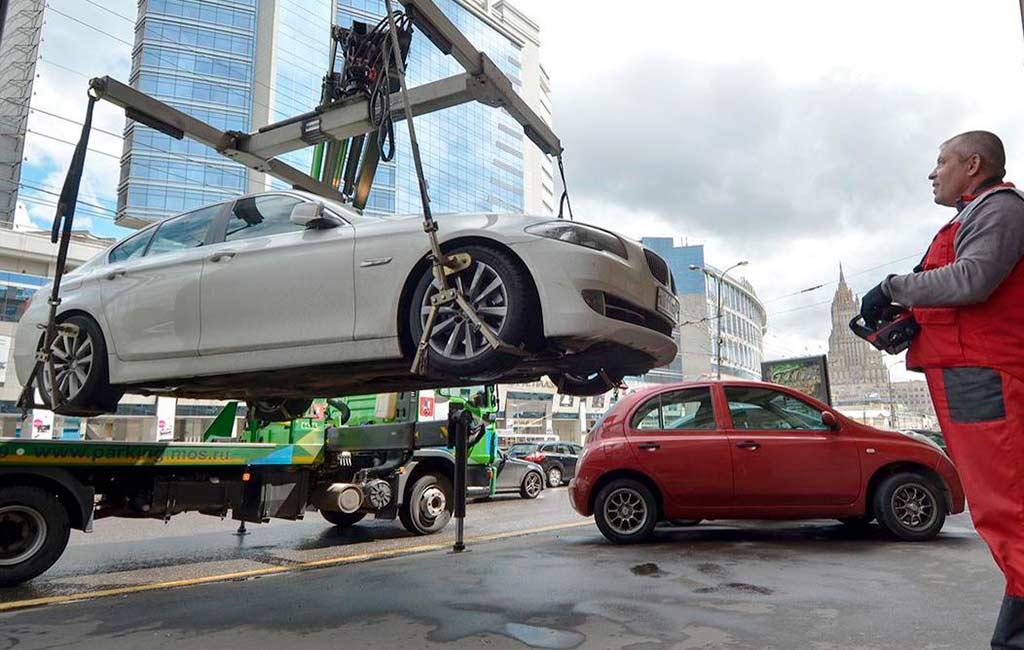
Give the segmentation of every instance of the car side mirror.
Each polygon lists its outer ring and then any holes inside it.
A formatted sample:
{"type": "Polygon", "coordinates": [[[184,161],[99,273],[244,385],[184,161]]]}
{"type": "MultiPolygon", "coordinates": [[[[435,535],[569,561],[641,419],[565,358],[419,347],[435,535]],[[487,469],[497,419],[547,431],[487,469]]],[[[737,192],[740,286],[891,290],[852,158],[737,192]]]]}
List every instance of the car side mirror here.
{"type": "Polygon", "coordinates": [[[290,217],[290,222],[294,224],[307,228],[328,228],[337,225],[334,221],[327,217],[324,211],[325,205],[321,202],[301,203],[293,208],[290,217]]]}
{"type": "Polygon", "coordinates": [[[821,417],[821,423],[833,431],[839,431],[840,429],[839,421],[833,413],[829,411],[823,411],[821,417]]]}

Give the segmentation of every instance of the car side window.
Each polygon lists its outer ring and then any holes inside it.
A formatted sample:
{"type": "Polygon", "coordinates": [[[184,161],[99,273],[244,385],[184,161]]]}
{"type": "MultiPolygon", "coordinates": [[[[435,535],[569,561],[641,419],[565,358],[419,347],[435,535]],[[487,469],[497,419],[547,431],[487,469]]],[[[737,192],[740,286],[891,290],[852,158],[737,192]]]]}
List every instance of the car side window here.
{"type": "Polygon", "coordinates": [[[146,247],[155,232],[155,228],[150,228],[129,238],[112,249],[108,257],[108,262],[111,263],[121,262],[140,257],[145,253],[146,247]]]}
{"type": "Polygon", "coordinates": [[[572,452],[568,445],[558,445],[557,449],[557,453],[567,455],[572,455],[572,452]]]}
{"type": "Polygon", "coordinates": [[[232,208],[224,241],[231,241],[305,230],[303,226],[291,223],[290,218],[293,209],[304,201],[296,197],[284,195],[259,195],[261,196],[247,197],[236,201],[232,208]]]}
{"type": "Polygon", "coordinates": [[[555,453],[555,445],[551,444],[543,444],[539,449],[540,452],[551,453],[555,453]]]}
{"type": "Polygon", "coordinates": [[[734,428],[739,429],[790,430],[828,430],[827,426],[821,422],[821,411],[800,399],[773,389],[758,387],[736,387],[725,387],[726,395],[734,428]]]}
{"type": "Polygon", "coordinates": [[[157,229],[145,254],[147,258],[152,256],[201,246],[205,242],[210,223],[221,211],[223,205],[214,205],[184,214],[164,222],[157,229]]]}
{"type": "Polygon", "coordinates": [[[632,425],[633,429],[648,430],[710,430],[716,427],[710,389],[706,388],[693,388],[663,393],[643,404],[633,416],[632,425]]]}

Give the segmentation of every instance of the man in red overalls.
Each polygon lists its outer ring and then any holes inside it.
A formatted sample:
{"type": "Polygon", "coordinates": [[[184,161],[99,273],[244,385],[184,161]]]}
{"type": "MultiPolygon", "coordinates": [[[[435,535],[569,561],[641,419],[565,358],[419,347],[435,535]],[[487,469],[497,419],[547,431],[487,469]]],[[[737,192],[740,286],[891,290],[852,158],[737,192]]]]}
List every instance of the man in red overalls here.
{"type": "Polygon", "coordinates": [[[923,371],[950,454],[961,475],[975,528],[985,541],[1006,579],[1006,592],[990,647],[996,650],[1024,650],[1024,263],[1024,194],[1003,181],[1005,157],[1002,141],[992,133],[972,130],[942,144],[936,166],[929,176],[937,204],[957,208],[957,215],[939,230],[920,265],[909,275],[891,275],[864,296],[860,313],[871,326],[893,304],[909,307],[921,328],[908,351],[907,368],[923,371]]]}

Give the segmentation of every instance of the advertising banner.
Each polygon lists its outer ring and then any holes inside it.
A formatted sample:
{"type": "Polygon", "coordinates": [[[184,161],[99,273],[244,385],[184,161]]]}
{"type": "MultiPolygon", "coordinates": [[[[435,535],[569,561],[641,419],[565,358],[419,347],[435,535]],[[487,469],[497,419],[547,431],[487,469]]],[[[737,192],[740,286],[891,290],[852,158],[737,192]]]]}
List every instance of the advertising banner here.
{"type": "Polygon", "coordinates": [[[172,397],[158,397],[156,401],[156,407],[155,422],[156,434],[155,439],[159,441],[172,441],[174,438],[174,429],[177,399],[172,397]]]}
{"type": "Polygon", "coordinates": [[[793,388],[831,406],[831,400],[827,361],[826,355],[815,356],[769,361],[761,364],[762,377],[764,381],[793,388]]]}

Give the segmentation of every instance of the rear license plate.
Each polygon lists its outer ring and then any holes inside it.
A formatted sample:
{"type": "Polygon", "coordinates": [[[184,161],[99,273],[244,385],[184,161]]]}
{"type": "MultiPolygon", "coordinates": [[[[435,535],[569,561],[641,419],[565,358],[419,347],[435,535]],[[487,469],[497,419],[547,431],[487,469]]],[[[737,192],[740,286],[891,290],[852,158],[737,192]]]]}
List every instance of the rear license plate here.
{"type": "Polygon", "coordinates": [[[674,323],[678,321],[679,307],[679,303],[677,298],[668,291],[659,287],[657,295],[657,310],[670,319],[674,323]]]}

